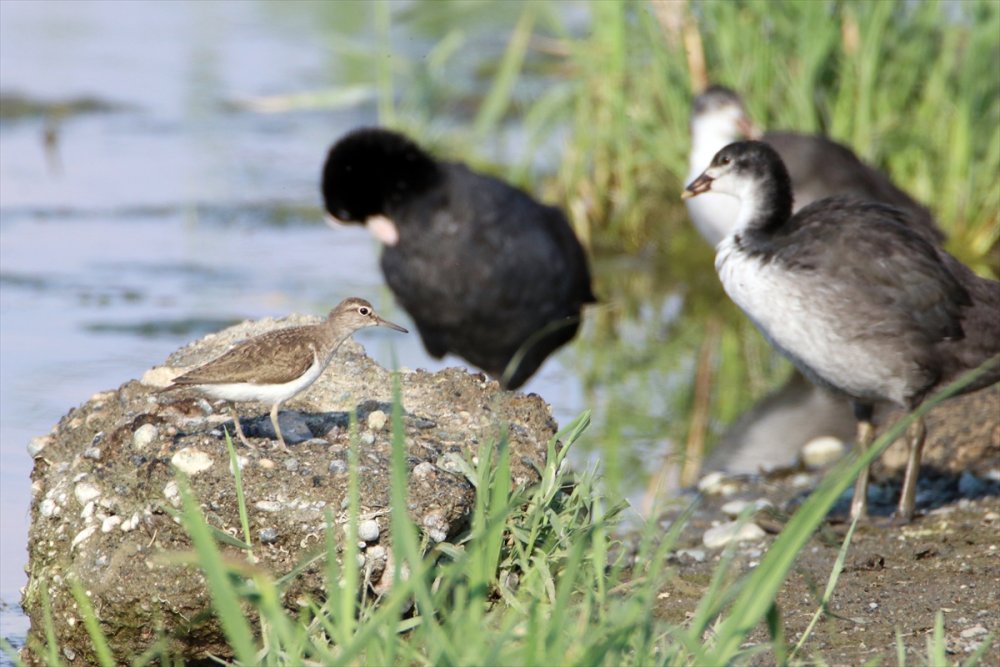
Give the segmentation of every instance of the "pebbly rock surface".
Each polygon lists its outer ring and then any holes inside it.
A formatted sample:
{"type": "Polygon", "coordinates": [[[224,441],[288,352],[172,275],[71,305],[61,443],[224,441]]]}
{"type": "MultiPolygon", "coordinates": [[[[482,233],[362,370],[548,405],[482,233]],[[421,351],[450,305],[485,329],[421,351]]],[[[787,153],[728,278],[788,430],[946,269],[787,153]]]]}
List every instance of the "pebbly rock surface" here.
{"type": "MultiPolygon", "coordinates": [[[[156,393],[182,371],[218,356],[234,343],[274,328],[316,321],[310,317],[244,323],[205,338],[171,355],[166,364],[114,390],[100,393],[65,415],[49,435],[34,439],[28,447],[34,457],[28,575],[22,606],[31,620],[30,640],[45,645],[41,597],[43,585],[48,588],[59,646],[73,664],[91,664],[95,656],[69,587],[73,578],[83,585],[117,657],[140,655],[161,632],[168,638],[171,653],[193,661],[226,651],[222,630],[211,613],[203,578],[194,568],[167,563],[161,555],[191,550],[187,534],[167,510],[181,507],[175,469],[185,471],[209,524],[242,539],[235,486],[222,429],[232,418],[225,402],[206,400],[191,389],[156,393]]],[[[392,541],[389,512],[392,374],[374,363],[357,343],[347,341],[322,377],[309,389],[282,406],[280,421],[290,452],[277,450],[266,404],[239,404],[242,426],[255,451],[236,442],[257,565],[281,577],[323,544],[327,512],[339,527],[346,525],[350,411],[357,411],[360,446],[361,538],[367,584],[383,592],[390,577],[381,580],[392,541]]],[[[401,387],[408,470],[409,514],[432,543],[451,539],[468,526],[475,491],[463,472],[463,462],[472,459],[482,441],[497,442],[506,426],[515,486],[536,482],[556,426],[548,407],[538,396],[502,391],[496,382],[455,368],[439,372],[401,371],[401,387]]],[[[285,603],[291,608],[306,598],[321,599],[325,564],[319,558],[286,590],[285,603]]],[[[227,556],[244,560],[244,552],[224,545],[227,556]]],[[[341,543],[346,531],[334,530],[341,543]]],[[[40,656],[25,655],[30,664],[40,656]]]]}

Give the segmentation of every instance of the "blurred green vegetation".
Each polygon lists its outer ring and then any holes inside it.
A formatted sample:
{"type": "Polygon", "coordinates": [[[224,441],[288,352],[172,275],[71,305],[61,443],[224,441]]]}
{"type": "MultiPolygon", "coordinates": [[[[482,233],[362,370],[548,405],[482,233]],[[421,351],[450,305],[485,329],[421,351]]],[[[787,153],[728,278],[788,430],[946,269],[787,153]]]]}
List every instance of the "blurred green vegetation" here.
{"type": "Polygon", "coordinates": [[[563,207],[594,258],[596,289],[602,303],[587,312],[585,328],[569,354],[581,377],[611,484],[641,476],[653,457],[682,450],[685,442],[713,441],[730,421],[788,375],[788,365],[779,360],[724,295],[713,270],[712,253],[689,224],[679,196],[687,169],[689,107],[693,93],[712,81],[740,90],[755,120],[765,128],[823,132],[847,144],[933,210],[948,235],[948,249],[984,275],[1000,275],[1000,83],[1000,3],[990,0],[956,2],[743,0],[705,1],[418,0],[402,3],[381,0],[373,3],[324,3],[316,9],[333,34],[331,62],[344,89],[327,93],[332,104],[348,104],[367,89],[382,123],[408,131],[438,152],[500,175],[563,207]],[[709,390],[695,400],[695,377],[705,378],[709,390]],[[694,411],[708,415],[692,425],[694,411]]]}

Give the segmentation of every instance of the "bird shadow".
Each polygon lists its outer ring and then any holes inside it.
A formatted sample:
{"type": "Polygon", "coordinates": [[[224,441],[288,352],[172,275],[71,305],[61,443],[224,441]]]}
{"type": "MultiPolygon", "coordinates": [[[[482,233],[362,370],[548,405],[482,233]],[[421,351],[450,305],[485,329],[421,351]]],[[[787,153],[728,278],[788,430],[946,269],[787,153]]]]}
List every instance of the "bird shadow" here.
{"type": "MultiPolygon", "coordinates": [[[[314,412],[295,410],[280,410],[278,416],[279,424],[286,443],[291,446],[316,438],[323,438],[335,429],[348,430],[352,413],[348,411],[314,412]]],[[[241,427],[247,438],[278,439],[269,415],[265,414],[249,417],[239,417],[241,427]]],[[[363,428],[371,414],[378,411],[390,416],[392,409],[391,403],[368,400],[360,402],[354,409],[359,425],[363,428]]],[[[223,437],[223,428],[230,433],[234,433],[233,420],[228,420],[217,427],[212,432],[218,432],[219,437],[223,437]]]]}
{"type": "MultiPolygon", "coordinates": [[[[921,515],[956,503],[962,500],[973,500],[986,497],[1000,497],[1000,479],[979,477],[968,471],[958,473],[929,466],[922,466],[916,496],[916,510],[921,515]]],[[[889,518],[896,511],[900,496],[902,483],[902,472],[871,480],[868,493],[868,513],[870,517],[889,518]]],[[[845,519],[849,515],[852,491],[846,491],[828,512],[831,519],[845,519]]],[[[804,497],[797,499],[796,505],[804,501],[804,497]]]]}

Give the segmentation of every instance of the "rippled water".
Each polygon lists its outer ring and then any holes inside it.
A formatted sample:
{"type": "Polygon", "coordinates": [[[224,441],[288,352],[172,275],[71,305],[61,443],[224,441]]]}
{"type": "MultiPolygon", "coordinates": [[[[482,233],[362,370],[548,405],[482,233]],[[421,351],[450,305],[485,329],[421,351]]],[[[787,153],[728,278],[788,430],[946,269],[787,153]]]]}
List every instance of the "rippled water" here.
{"type": "MultiPolygon", "coordinates": [[[[0,91],[50,102],[88,95],[117,106],[113,111],[65,116],[52,123],[40,116],[0,120],[0,522],[0,600],[15,603],[24,582],[31,462],[24,446],[89,396],[136,377],[184,343],[242,319],[299,312],[321,313],[346,295],[366,295],[391,319],[406,324],[407,316],[395,308],[377,267],[377,247],[362,228],[330,230],[319,217],[317,178],[329,142],[351,127],[375,121],[375,107],[366,103],[338,111],[261,114],[232,110],[232,100],[339,85],[335,44],[339,18],[308,3],[247,3],[15,2],[0,3],[0,91]],[[54,127],[54,143],[44,140],[54,127]]],[[[565,353],[556,357],[526,386],[554,404],[560,422],[576,415],[584,403],[578,381],[564,365],[565,353]]],[[[458,363],[455,358],[436,363],[425,354],[415,334],[405,338],[364,331],[358,338],[384,366],[397,354],[400,365],[433,369],[458,363]]],[[[24,619],[4,608],[0,633],[17,635],[24,619]]],[[[397,47],[419,49],[418,39],[397,47]]]]}

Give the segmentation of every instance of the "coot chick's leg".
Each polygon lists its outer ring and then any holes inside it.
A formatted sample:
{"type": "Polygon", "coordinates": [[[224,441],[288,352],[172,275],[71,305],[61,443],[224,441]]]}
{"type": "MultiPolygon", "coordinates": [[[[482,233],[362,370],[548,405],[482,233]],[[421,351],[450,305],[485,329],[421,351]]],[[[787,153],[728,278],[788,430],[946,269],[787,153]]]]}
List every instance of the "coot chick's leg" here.
{"type": "Polygon", "coordinates": [[[288,448],[286,444],[280,429],[278,415],[278,411],[281,403],[279,402],[275,404],[270,412],[270,418],[276,433],[280,449],[287,452],[288,448]]]}
{"type": "Polygon", "coordinates": [[[921,417],[910,425],[907,433],[908,455],[901,495],[895,518],[895,523],[908,523],[912,518],[915,508],[915,499],[922,453],[926,433],[925,420],[921,417]]]}
{"type": "MultiPolygon", "coordinates": [[[[873,414],[873,405],[854,402],[853,407],[855,416],[858,422],[857,446],[861,455],[865,453],[873,440],[874,433],[873,414]]],[[[867,497],[869,477],[869,466],[865,466],[859,474],[856,482],[850,510],[850,516],[852,520],[858,518],[863,520],[867,513],[867,497]]]]}

